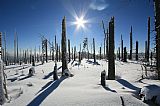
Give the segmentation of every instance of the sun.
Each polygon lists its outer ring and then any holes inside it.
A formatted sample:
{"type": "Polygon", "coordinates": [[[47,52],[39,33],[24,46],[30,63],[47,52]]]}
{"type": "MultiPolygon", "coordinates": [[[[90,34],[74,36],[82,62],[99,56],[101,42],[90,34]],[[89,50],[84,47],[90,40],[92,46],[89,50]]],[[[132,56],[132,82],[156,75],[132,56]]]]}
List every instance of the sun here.
{"type": "Polygon", "coordinates": [[[76,17],[76,21],[74,23],[77,27],[77,29],[82,28],[84,29],[85,27],[86,22],[87,24],[87,20],[83,19],[85,18],[81,16],[82,17],[76,17]]]}

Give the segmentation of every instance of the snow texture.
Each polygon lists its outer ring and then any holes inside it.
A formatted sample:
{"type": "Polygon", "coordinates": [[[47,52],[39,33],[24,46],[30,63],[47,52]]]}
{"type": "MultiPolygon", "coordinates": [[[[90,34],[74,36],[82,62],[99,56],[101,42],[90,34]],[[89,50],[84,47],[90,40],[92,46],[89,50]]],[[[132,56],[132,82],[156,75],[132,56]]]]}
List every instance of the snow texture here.
{"type": "MultiPolygon", "coordinates": [[[[31,66],[26,68],[22,68],[25,66],[7,66],[5,72],[7,75],[7,80],[8,92],[11,99],[10,102],[5,103],[4,106],[26,106],[24,105],[33,106],[64,106],[94,106],[92,105],[99,106],[123,106],[121,105],[130,106],[148,106],[149,104],[144,103],[140,100],[139,93],[142,87],[152,84],[159,86],[160,84],[159,80],[145,79],[141,79],[142,73],[141,65],[139,63],[129,62],[125,63],[117,61],[115,62],[116,66],[116,80],[106,80],[106,86],[102,87],[100,83],[101,73],[104,69],[108,74],[108,63],[104,60],[97,60],[98,65],[93,63],[91,58],[89,63],[86,59],[83,59],[79,65],[77,61],[71,61],[68,65],[68,70],[75,76],[71,77],[61,76],[62,71],[61,62],[57,62],[57,73],[60,79],[53,81],[52,73],[54,68],[55,63],[51,61],[42,65],[40,63],[36,63],[35,70],[35,76],[28,76],[28,71],[31,66]]],[[[159,96],[155,99],[159,100],[159,96]]]]}

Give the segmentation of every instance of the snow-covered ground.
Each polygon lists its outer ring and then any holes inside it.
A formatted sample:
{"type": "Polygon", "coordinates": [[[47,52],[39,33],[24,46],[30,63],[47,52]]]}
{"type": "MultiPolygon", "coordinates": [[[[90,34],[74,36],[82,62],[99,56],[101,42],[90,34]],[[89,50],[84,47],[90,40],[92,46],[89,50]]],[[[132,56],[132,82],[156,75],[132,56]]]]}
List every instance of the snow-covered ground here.
{"type": "MultiPolygon", "coordinates": [[[[91,106],[95,105],[116,106],[145,106],[149,105],[144,103],[140,100],[138,95],[142,87],[147,85],[154,84],[160,86],[160,81],[151,79],[142,79],[142,72],[141,65],[136,62],[128,62],[126,63],[117,61],[115,62],[116,68],[116,80],[106,80],[106,87],[102,87],[100,83],[101,73],[104,69],[108,74],[108,62],[101,60],[97,60],[98,65],[94,65],[92,62],[93,60],[88,61],[84,59],[81,63],[81,65],[78,65],[77,62],[71,62],[67,65],[69,69],[74,76],[69,78],[65,77],[61,77],[59,76],[59,80],[53,82],[53,77],[52,72],[54,68],[54,62],[48,62],[43,65],[37,64],[35,68],[35,75],[31,77],[28,77],[28,71],[31,66],[25,65],[27,66],[21,67],[17,66],[17,68],[13,66],[8,67],[5,71],[7,78],[7,86],[8,92],[10,99],[7,103],[3,104],[6,106],[26,106],[24,105],[32,106],[36,106],[40,105],[47,106],[53,105],[51,106],[68,106],[72,105],[73,106],[78,105],[91,106]]],[[[59,75],[61,74],[61,64],[62,63],[58,62],[58,66],[59,70],[58,71],[59,75]]],[[[153,76],[153,72],[148,74],[153,76]]]]}

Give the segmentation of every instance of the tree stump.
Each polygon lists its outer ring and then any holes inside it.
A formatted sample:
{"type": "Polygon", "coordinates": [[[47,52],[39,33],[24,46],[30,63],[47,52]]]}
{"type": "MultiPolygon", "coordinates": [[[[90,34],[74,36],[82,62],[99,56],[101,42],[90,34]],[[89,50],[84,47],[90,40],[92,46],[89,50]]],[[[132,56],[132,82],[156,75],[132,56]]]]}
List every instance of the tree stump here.
{"type": "Polygon", "coordinates": [[[53,77],[54,81],[57,80],[58,80],[57,69],[57,64],[55,64],[53,73],[53,77]]]}
{"type": "Polygon", "coordinates": [[[101,72],[101,85],[104,86],[106,85],[105,81],[106,83],[106,74],[105,70],[101,72]]]}
{"type": "Polygon", "coordinates": [[[29,70],[29,74],[27,75],[32,76],[33,76],[35,72],[35,68],[33,67],[32,66],[29,70]]]}

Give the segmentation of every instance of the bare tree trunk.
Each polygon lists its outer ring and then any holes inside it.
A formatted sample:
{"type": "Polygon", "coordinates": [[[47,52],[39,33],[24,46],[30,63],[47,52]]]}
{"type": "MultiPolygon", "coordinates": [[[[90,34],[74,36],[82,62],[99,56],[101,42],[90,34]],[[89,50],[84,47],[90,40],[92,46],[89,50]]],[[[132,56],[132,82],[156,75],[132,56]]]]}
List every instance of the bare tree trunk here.
{"type": "Polygon", "coordinates": [[[160,19],[159,21],[160,17],[160,0],[154,0],[155,6],[155,18],[156,22],[155,22],[156,36],[156,61],[157,65],[156,63],[157,66],[158,74],[158,78],[160,81],[160,19]]]}
{"type": "Polygon", "coordinates": [[[120,61],[120,46],[118,49],[119,53],[118,57],[120,61]]]}
{"type": "Polygon", "coordinates": [[[108,79],[110,80],[114,80],[115,78],[115,62],[114,47],[115,47],[114,44],[114,17],[112,17],[110,22],[109,23],[109,48],[108,63],[108,79]]]}
{"type": "Polygon", "coordinates": [[[61,45],[62,49],[61,47],[62,51],[62,76],[64,74],[64,70],[67,69],[68,69],[67,64],[67,60],[66,47],[66,25],[65,16],[64,19],[62,21],[62,47],[61,45]]]}
{"type": "Polygon", "coordinates": [[[3,62],[1,58],[2,54],[2,32],[0,32],[0,105],[4,104],[4,103],[6,100],[4,90],[4,85],[3,76],[4,78],[3,74],[4,70],[3,69],[3,62]]]}
{"type": "Polygon", "coordinates": [[[73,59],[73,46],[72,48],[72,61],[73,59]]]}
{"type": "Polygon", "coordinates": [[[130,55],[129,59],[132,60],[132,26],[131,26],[130,39],[130,55]]]}
{"type": "Polygon", "coordinates": [[[68,38],[68,51],[69,59],[69,63],[71,61],[70,52],[70,40],[68,38]]]}
{"type": "Polygon", "coordinates": [[[96,63],[96,59],[95,50],[95,41],[93,37],[93,53],[94,63],[96,63]]]}
{"type": "Polygon", "coordinates": [[[45,54],[46,58],[46,62],[48,62],[48,57],[47,44],[47,38],[45,41],[45,48],[46,56],[45,54]]]}
{"type": "Polygon", "coordinates": [[[100,48],[100,61],[101,59],[101,46],[100,48]]]}
{"type": "Polygon", "coordinates": [[[136,41],[136,61],[138,61],[138,41],[136,41]]]}
{"type": "Polygon", "coordinates": [[[59,63],[61,59],[61,54],[60,47],[59,45],[59,63]]]}
{"type": "Polygon", "coordinates": [[[74,62],[76,59],[76,45],[74,48],[74,62]]]}
{"type": "Polygon", "coordinates": [[[123,62],[123,43],[122,34],[121,37],[121,59],[123,62]]]}
{"type": "Polygon", "coordinates": [[[58,44],[56,44],[56,60],[58,63],[58,44]]]}
{"type": "Polygon", "coordinates": [[[123,62],[127,62],[127,51],[125,46],[124,48],[124,57],[123,62]]]}
{"type": "Polygon", "coordinates": [[[150,44],[150,17],[148,17],[148,39],[147,44],[148,42],[147,47],[147,62],[149,62],[149,56],[150,44]]]}
{"type": "Polygon", "coordinates": [[[104,38],[104,60],[105,58],[105,52],[106,44],[105,46],[106,40],[106,38],[104,38]]]}
{"type": "Polygon", "coordinates": [[[109,49],[109,33],[107,28],[106,42],[106,59],[108,59],[109,49]]]}
{"type": "Polygon", "coordinates": [[[147,45],[147,41],[145,41],[145,60],[147,60],[147,51],[148,49],[147,45]]]}

